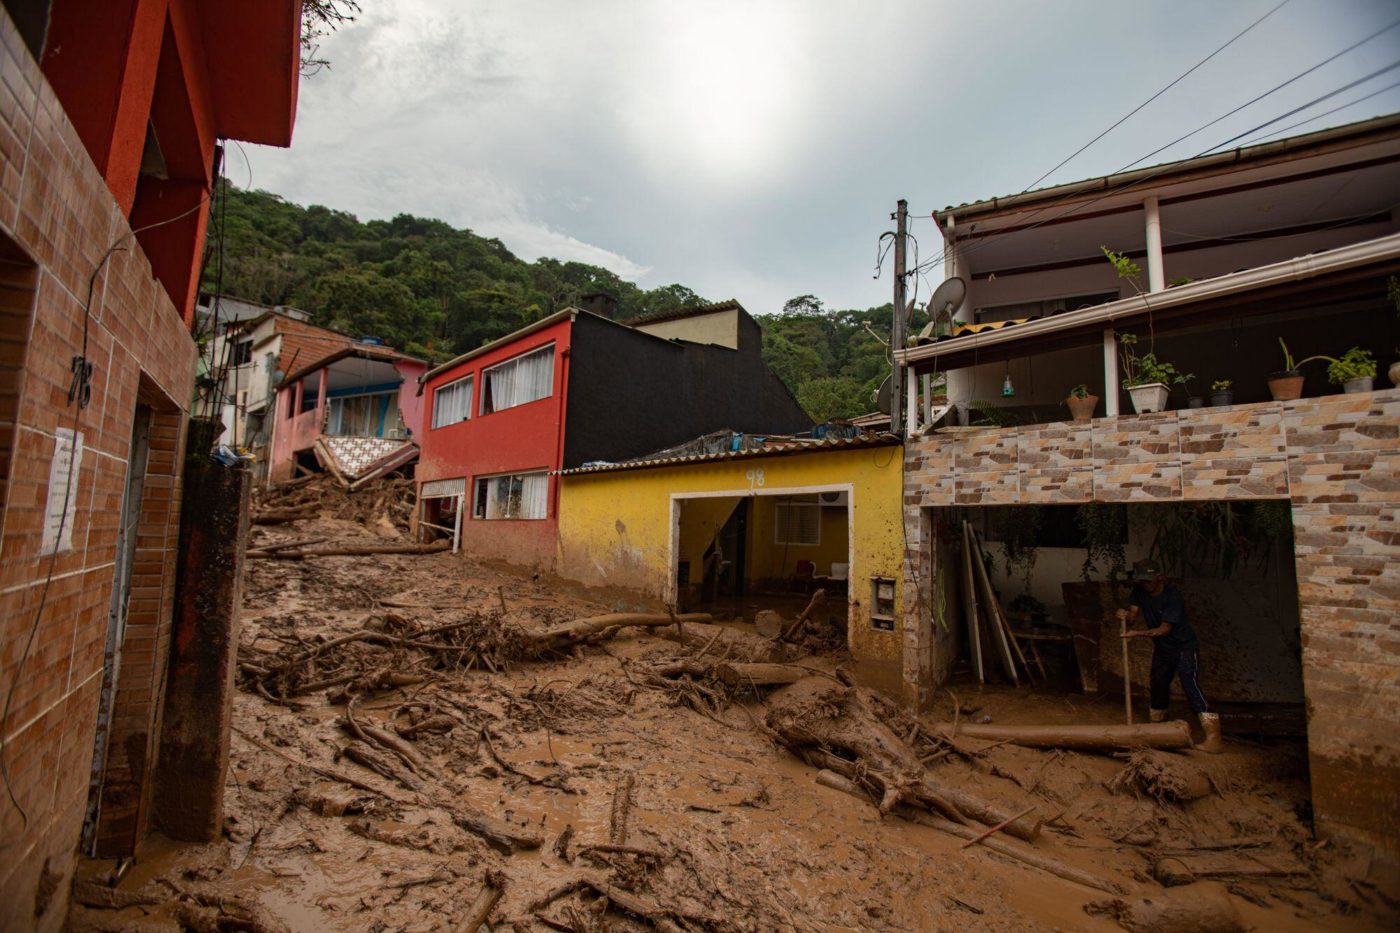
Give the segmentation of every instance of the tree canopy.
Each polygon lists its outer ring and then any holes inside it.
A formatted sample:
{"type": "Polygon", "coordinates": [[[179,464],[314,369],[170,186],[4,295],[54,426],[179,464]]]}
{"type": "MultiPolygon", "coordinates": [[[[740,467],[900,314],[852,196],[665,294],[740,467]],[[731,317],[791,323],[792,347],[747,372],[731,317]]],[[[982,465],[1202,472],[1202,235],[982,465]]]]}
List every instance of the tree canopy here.
{"type": "MultiPolygon", "coordinates": [[[[567,307],[591,292],[606,292],[616,300],[614,316],[622,321],[644,314],[707,303],[707,299],[680,283],[645,290],[598,266],[546,258],[528,263],[512,254],[502,242],[441,221],[402,214],[388,220],[359,221],[353,214],[315,205],[304,208],[265,191],[245,191],[224,182],[218,215],[211,221],[210,252],[202,288],[269,305],[292,305],[310,312],[315,323],[357,336],[372,335],[403,351],[437,361],[464,352],[567,307]]],[[[873,411],[873,393],[888,371],[889,305],[865,310],[830,310],[813,294],[791,298],[777,314],[750,308],[764,328],[763,356],[814,418],[849,417],[873,411]]]]}

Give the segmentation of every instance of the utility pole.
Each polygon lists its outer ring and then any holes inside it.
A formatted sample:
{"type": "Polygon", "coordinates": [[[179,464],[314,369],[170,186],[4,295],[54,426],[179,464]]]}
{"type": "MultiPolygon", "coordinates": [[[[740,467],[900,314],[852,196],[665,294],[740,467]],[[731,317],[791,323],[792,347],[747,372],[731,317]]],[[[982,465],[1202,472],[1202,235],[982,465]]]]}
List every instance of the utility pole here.
{"type": "MultiPolygon", "coordinates": [[[[892,355],[903,349],[906,343],[906,259],[907,201],[901,198],[897,203],[894,249],[894,271],[893,316],[890,344],[892,355]]],[[[903,429],[904,371],[898,359],[894,357],[891,379],[891,434],[902,435],[903,429]]]]}

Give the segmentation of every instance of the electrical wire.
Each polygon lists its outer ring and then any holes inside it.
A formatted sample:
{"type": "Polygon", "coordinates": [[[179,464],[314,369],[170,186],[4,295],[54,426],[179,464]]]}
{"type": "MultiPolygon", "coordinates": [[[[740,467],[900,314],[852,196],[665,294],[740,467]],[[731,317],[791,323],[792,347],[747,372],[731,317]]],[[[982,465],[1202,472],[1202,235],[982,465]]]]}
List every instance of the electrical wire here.
{"type": "Polygon", "coordinates": [[[1346,103],[1274,131],[1247,142],[1249,146],[1286,133],[1292,130],[1357,105],[1391,90],[1400,88],[1400,82],[1396,82],[1346,103]]]}
{"type": "MultiPolygon", "coordinates": [[[[1300,79],[1400,25],[1399,18],[1244,103],[1118,169],[1107,177],[1119,174],[1285,88],[1300,79]]],[[[1400,64],[1397,62],[1311,102],[1284,115],[1240,135],[1248,135],[1284,118],[1389,70],[1400,64]]],[[[1048,221],[1038,223],[986,237],[979,242],[960,249],[958,256],[971,255],[994,241],[1011,234],[1037,228],[1048,221]]],[[[1128,188],[1133,187],[1159,175],[1178,163],[1170,162],[1163,165],[1160,170],[1144,178],[1107,191],[1100,197],[1074,208],[1078,210],[1128,188]]],[[[1071,200],[1075,195],[1069,194],[1032,212],[1026,219],[1030,220],[1071,200]]],[[[1236,136],[1223,143],[1212,146],[1192,158],[1198,158],[1241,138],[1236,136]]],[[[946,249],[923,265],[925,269],[944,258],[947,253],[946,249]]],[[[1048,219],[1053,220],[1066,215],[1062,213],[1048,219]]]]}
{"type": "Polygon", "coordinates": [[[1025,194],[1136,114],[1218,55],[1290,2],[1292,0],[1283,0],[1248,26],[1148,98],[1079,148],[1074,152],[1028,185],[1020,194],[1025,194]]]}
{"type": "MultiPolygon", "coordinates": [[[[41,593],[23,650],[13,672],[0,718],[0,777],[4,782],[8,800],[21,817],[21,829],[13,841],[5,843],[0,849],[7,848],[17,843],[28,828],[28,814],[16,797],[9,770],[9,741],[5,734],[12,709],[13,699],[25,665],[32,651],[34,641],[48,598],[57,562],[62,551],[60,547],[67,522],[77,471],[71,465],[65,483],[63,504],[55,537],[55,550],[51,554],[41,593]]],[[[90,401],[91,364],[87,362],[92,303],[96,279],[114,254],[126,250],[125,242],[143,232],[175,222],[200,209],[210,196],[207,191],[194,206],[170,218],[133,229],[116,240],[106,251],[90,274],[83,309],[81,352],[73,361],[74,380],[70,388],[67,404],[73,408],[70,429],[73,434],[73,451],[76,456],[78,429],[81,423],[81,413],[90,401]]]]}

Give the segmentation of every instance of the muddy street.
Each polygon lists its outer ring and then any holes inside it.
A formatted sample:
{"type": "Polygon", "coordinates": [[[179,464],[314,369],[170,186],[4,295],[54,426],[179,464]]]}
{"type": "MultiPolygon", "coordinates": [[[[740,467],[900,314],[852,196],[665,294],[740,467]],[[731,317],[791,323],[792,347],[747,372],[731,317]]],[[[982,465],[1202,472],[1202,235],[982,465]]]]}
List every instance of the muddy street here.
{"type": "Polygon", "coordinates": [[[1391,907],[1345,848],[1313,842],[1306,820],[1306,762],[1301,745],[1234,742],[1218,757],[1182,750],[1034,748],[975,735],[978,725],[1114,725],[1122,715],[1112,698],[1039,695],[1023,689],[955,685],[932,714],[916,720],[882,695],[855,684],[839,632],[844,614],[818,602],[803,623],[767,638],[748,623],[671,616],[660,605],[443,553],[315,555],[324,549],[371,550],[403,545],[404,487],[389,481],[349,494],[327,488],[307,499],[298,518],[255,528],[246,572],[223,839],[200,847],[153,838],[130,866],[95,859],[82,865],[69,925],[82,930],[213,929],[292,930],[805,930],[1314,928],[1380,928],[1391,907]]]}

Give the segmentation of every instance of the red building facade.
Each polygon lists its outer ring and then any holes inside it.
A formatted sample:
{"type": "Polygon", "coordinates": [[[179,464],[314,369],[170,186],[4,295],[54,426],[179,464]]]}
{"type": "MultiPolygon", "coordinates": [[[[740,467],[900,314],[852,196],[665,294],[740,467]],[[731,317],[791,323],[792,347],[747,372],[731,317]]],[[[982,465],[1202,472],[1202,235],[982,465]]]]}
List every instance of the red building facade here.
{"type": "Polygon", "coordinates": [[[0,928],[57,930],[65,919],[69,882],[79,848],[106,855],[131,854],[152,824],[179,535],[181,472],[197,353],[190,326],[220,137],[286,145],[290,138],[299,60],[299,2],[287,0],[221,4],[183,0],[6,0],[0,16],[0,505],[0,734],[5,792],[0,793],[0,928]]]}
{"type": "MultiPolygon", "coordinates": [[[[507,558],[517,563],[544,566],[552,561],[557,533],[557,477],[549,474],[559,468],[563,454],[563,434],[567,395],[572,319],[566,314],[547,319],[542,325],[488,346],[477,354],[430,374],[424,383],[425,413],[417,478],[420,485],[460,480],[463,492],[462,545],[467,552],[481,556],[507,558]],[[549,395],[482,414],[483,391],[489,372],[506,363],[545,353],[550,355],[549,395]],[[513,514],[508,504],[503,516],[498,508],[486,519],[490,497],[499,490],[503,477],[520,477],[520,502],[513,514]],[[449,417],[435,406],[440,391],[452,386],[465,395],[454,400],[460,417],[449,417]],[[545,486],[545,514],[538,515],[539,497],[527,501],[525,484],[545,486]],[[478,515],[477,486],[486,483],[478,515]]],[[[455,506],[448,506],[449,511],[434,513],[439,522],[456,522],[455,506]]]]}
{"type": "Polygon", "coordinates": [[[459,539],[464,553],[547,569],[554,566],[558,539],[558,470],[593,462],[626,460],[712,431],[737,428],[753,432],[784,434],[809,431],[812,421],[762,359],[760,327],[736,302],[729,301],[621,323],[587,310],[569,308],[429,371],[422,380],[426,406],[420,443],[418,520],[459,539]]]}

